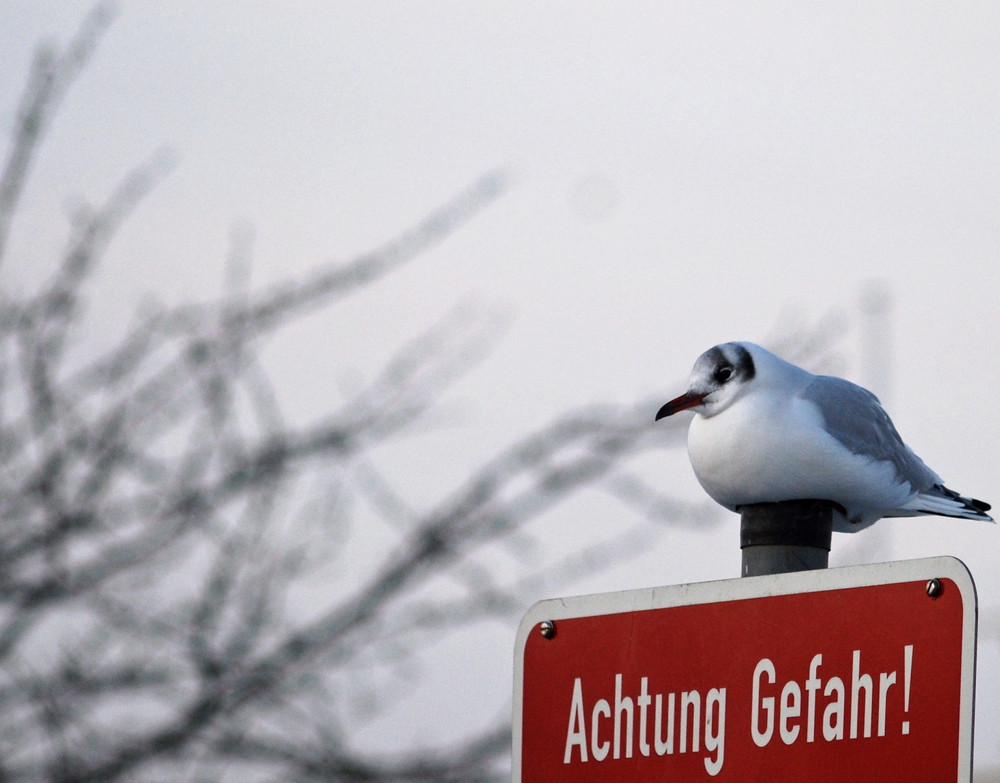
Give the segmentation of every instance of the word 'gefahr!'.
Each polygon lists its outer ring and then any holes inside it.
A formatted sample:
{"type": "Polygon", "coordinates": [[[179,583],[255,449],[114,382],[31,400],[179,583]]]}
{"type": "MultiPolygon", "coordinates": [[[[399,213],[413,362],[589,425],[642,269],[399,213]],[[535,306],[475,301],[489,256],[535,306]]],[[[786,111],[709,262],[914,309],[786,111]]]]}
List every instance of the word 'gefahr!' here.
{"type": "MultiPolygon", "coordinates": [[[[710,776],[718,775],[724,765],[727,724],[727,687],[664,693],[651,692],[649,676],[638,678],[638,693],[626,696],[624,674],[615,673],[613,697],[587,700],[582,677],[575,677],[571,696],[563,764],[589,763],[646,757],[651,758],[704,752],[703,766],[710,776]]],[[[737,730],[748,729],[755,745],[761,749],[778,740],[788,746],[796,742],[834,741],[887,735],[888,696],[892,688],[903,688],[903,714],[908,711],[913,652],[913,645],[904,645],[902,682],[897,682],[897,671],[870,674],[862,671],[860,650],[853,651],[850,676],[823,676],[823,654],[813,655],[802,682],[791,678],[779,684],[777,668],[770,658],[760,658],[752,671],[751,704],[736,710],[737,730]]],[[[899,722],[899,733],[910,734],[909,720],[899,722]]]]}

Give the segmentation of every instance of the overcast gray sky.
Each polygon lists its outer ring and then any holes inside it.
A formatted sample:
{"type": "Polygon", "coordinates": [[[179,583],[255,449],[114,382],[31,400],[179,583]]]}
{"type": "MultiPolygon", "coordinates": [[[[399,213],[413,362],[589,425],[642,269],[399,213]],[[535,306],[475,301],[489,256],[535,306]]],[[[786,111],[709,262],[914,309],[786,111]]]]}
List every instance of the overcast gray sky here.
{"type": "MultiPolygon", "coordinates": [[[[81,198],[100,200],[127,170],[165,146],[177,155],[177,166],[126,226],[100,275],[106,291],[96,307],[113,330],[144,297],[174,302],[218,292],[233,226],[254,227],[254,280],[260,285],[323,261],[349,257],[386,240],[488,170],[505,169],[513,184],[502,201],[438,249],[337,313],[320,316],[281,345],[281,361],[295,368],[296,385],[280,390],[293,417],[321,412],[339,387],[372,374],[393,348],[461,302],[500,312],[510,323],[495,355],[458,389],[464,419],[437,465],[485,456],[561,409],[603,400],[627,401],[660,389],[673,397],[698,354],[715,343],[737,339],[764,341],[781,324],[841,313],[856,327],[860,297],[869,280],[884,281],[893,303],[883,376],[892,380],[889,409],[906,441],[956,489],[998,503],[1000,270],[1000,3],[739,3],[191,2],[121,2],[121,13],[55,124],[14,235],[3,287],[27,288],[62,245],[64,216],[81,198]]],[[[979,585],[983,614],[977,751],[980,761],[1000,763],[997,680],[1000,675],[1000,532],[994,526],[933,519],[885,521],[877,540],[894,558],[954,554],[968,563],[979,585]]],[[[0,1],[0,133],[9,131],[34,44],[47,36],[65,41],[91,3],[74,0],[0,1]]],[[[702,538],[686,534],[633,570],[583,587],[601,589],[733,577],[739,562],[735,516],[730,527],[702,538]]],[[[682,454],[665,454],[661,480],[695,496],[699,491],[682,454]]],[[[857,328],[843,339],[844,373],[862,382],[857,328]]],[[[838,538],[847,559],[866,560],[865,547],[838,538]]]]}

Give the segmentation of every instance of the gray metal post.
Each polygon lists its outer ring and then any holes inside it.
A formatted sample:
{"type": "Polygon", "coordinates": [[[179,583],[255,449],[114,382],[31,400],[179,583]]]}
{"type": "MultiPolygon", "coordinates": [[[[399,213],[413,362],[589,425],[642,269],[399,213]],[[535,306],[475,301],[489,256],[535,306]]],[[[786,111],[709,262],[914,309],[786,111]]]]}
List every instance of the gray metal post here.
{"type": "Polygon", "coordinates": [[[834,515],[842,513],[836,504],[826,500],[798,500],[775,503],[755,504],[741,507],[741,528],[742,576],[755,576],[827,568],[831,544],[834,515]]]}

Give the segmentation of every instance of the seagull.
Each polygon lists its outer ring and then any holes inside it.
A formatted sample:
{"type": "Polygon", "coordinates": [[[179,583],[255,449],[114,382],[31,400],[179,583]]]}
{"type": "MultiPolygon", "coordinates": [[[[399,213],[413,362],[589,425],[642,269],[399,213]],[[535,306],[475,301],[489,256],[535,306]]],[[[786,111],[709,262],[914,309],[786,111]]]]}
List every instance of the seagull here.
{"type": "Polygon", "coordinates": [[[688,432],[688,452],[696,477],[711,498],[733,512],[749,504],[814,499],[837,503],[844,516],[835,520],[834,531],[855,532],[884,517],[935,515],[990,521],[989,504],[954,492],[905,444],[875,394],[845,379],[813,374],[750,342],[732,342],[712,347],[698,358],[691,373],[688,391],[660,407],[656,421],[688,409],[695,413],[688,432]]]}

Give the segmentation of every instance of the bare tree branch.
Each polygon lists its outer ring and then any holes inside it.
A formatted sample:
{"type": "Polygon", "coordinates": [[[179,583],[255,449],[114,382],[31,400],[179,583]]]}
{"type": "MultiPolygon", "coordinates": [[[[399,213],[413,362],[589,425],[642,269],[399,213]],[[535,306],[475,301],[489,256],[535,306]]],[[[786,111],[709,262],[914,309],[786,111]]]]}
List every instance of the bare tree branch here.
{"type": "Polygon", "coordinates": [[[60,53],[49,47],[39,48],[22,100],[6,161],[0,175],[0,263],[4,258],[9,230],[38,148],[63,96],[90,59],[104,33],[110,25],[115,14],[111,3],[100,3],[94,7],[64,51],[60,53]]]}

